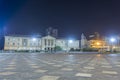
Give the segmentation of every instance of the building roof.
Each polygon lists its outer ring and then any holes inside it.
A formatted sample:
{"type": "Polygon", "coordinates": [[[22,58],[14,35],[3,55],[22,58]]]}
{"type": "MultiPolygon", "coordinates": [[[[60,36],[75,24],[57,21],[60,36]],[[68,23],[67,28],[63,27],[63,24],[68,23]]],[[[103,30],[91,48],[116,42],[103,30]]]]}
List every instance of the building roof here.
{"type": "Polygon", "coordinates": [[[5,36],[18,37],[32,37],[41,38],[41,35],[33,35],[35,36],[29,35],[16,35],[12,34],[14,35],[5,35],[5,36]]]}

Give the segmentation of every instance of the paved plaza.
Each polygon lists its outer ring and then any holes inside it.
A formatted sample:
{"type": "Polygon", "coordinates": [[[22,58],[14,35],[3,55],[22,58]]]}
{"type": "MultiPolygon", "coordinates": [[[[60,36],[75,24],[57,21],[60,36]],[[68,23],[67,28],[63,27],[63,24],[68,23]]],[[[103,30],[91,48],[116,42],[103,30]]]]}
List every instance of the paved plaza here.
{"type": "Polygon", "coordinates": [[[0,54],[0,80],[120,80],[120,54],[94,54],[88,53],[84,54],[48,54],[30,53],[4,53],[0,54]]]}

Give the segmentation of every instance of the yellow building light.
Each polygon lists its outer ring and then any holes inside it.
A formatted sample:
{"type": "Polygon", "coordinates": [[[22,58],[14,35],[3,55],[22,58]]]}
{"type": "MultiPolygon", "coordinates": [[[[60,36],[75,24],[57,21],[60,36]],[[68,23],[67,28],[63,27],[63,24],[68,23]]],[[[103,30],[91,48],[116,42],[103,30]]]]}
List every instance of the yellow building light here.
{"type": "Polygon", "coordinates": [[[100,45],[100,43],[98,42],[95,44],[100,45]]]}
{"type": "Polygon", "coordinates": [[[97,49],[102,48],[103,48],[105,44],[105,41],[101,40],[90,40],[90,44],[91,48],[99,48],[97,49]]]}

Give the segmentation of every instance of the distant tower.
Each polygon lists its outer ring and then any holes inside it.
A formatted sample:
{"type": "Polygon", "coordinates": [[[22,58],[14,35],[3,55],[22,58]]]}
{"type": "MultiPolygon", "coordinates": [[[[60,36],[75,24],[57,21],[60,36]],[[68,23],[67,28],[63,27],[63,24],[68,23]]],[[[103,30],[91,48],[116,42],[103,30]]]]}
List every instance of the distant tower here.
{"type": "Polygon", "coordinates": [[[50,26],[47,30],[46,28],[46,35],[49,35],[54,37],[57,38],[58,34],[58,30],[51,27],[50,26]]]}
{"type": "Polygon", "coordinates": [[[95,37],[96,39],[100,39],[100,34],[97,32],[95,32],[95,37]]]}
{"type": "Polygon", "coordinates": [[[86,38],[82,32],[81,39],[81,49],[86,48],[88,43],[86,38]]]}
{"type": "Polygon", "coordinates": [[[51,35],[52,33],[52,27],[50,27],[46,29],[46,35],[51,35]]]}
{"type": "Polygon", "coordinates": [[[57,29],[53,29],[52,32],[52,36],[56,38],[58,37],[58,30],[57,29]]]}

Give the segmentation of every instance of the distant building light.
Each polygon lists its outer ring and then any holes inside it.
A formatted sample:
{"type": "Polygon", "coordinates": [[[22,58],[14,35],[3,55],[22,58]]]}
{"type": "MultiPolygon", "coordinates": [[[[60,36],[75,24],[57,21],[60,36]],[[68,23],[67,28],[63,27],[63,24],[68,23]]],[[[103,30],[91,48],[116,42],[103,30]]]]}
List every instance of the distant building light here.
{"type": "Polygon", "coordinates": [[[73,40],[69,40],[69,43],[73,43],[73,40]]]}
{"type": "Polygon", "coordinates": [[[98,43],[97,41],[97,45],[100,45],[99,41],[98,43]]]}
{"type": "Polygon", "coordinates": [[[117,40],[115,38],[111,38],[110,40],[111,42],[115,42],[117,40]]]}
{"type": "Polygon", "coordinates": [[[34,41],[36,41],[36,38],[31,39],[34,41]]]}

